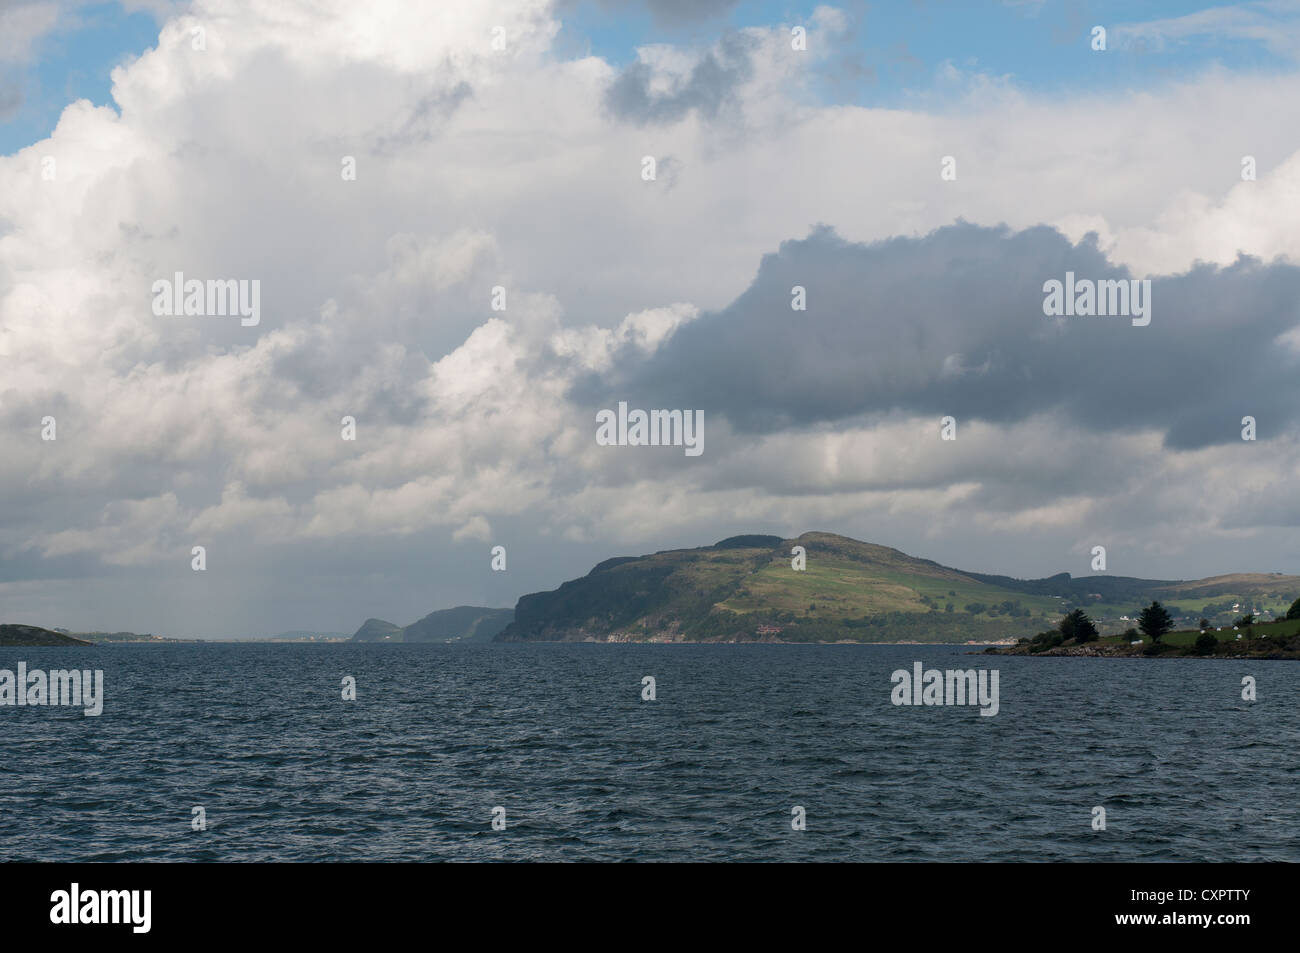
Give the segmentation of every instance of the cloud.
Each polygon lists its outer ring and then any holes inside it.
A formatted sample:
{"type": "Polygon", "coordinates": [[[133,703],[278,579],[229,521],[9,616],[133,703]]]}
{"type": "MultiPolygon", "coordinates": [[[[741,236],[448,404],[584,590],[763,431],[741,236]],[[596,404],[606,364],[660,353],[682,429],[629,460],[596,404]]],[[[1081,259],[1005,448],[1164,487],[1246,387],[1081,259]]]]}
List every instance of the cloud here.
{"type": "Polygon", "coordinates": [[[1135,328],[1128,317],[1045,317],[1044,283],[1072,272],[1080,279],[1129,281],[1134,275],[1107,259],[1092,240],[1073,245],[1058,232],[1044,227],[1022,231],[957,224],[918,239],[900,238],[868,245],[846,242],[824,227],[764,258],[754,282],[730,306],[683,327],[646,363],[601,382],[603,391],[631,394],[650,405],[706,407],[724,413],[737,428],[759,432],[834,421],[862,413],[948,414],[1001,423],[1017,422],[1048,410],[1058,411],[1073,425],[1105,431],[1161,430],[1170,446],[1189,448],[1240,441],[1240,418],[1247,413],[1267,422],[1271,435],[1293,431],[1300,419],[1300,351],[1283,341],[1300,327],[1300,268],[1244,259],[1225,269],[1207,265],[1151,282],[1151,325],[1135,328]],[[792,310],[792,288],[806,288],[807,311],[792,310]]]}
{"type": "Polygon", "coordinates": [[[724,107],[737,103],[737,87],[753,77],[753,67],[749,56],[758,43],[757,38],[743,33],[730,33],[719,42],[716,49],[707,51],[683,73],[664,68],[662,50],[642,48],[638,60],[626,68],[607,90],[605,101],[607,108],[619,118],[642,124],[676,122],[691,111],[697,111],[703,118],[714,119],[724,107]]]}
{"type": "Polygon", "coordinates": [[[0,6],[0,64],[27,62],[34,56],[37,42],[43,37],[54,30],[60,19],[60,4],[51,0],[38,0],[34,2],[14,2],[10,0],[0,6]]]}
{"type": "Polygon", "coordinates": [[[1118,24],[1111,31],[1117,46],[1159,51],[1193,38],[1207,37],[1216,40],[1241,40],[1262,45],[1275,54],[1295,59],[1300,53],[1300,4],[1290,0],[1263,0],[1254,2],[1208,8],[1180,16],[1141,22],[1118,24]]]}
{"type": "Polygon", "coordinates": [[[21,107],[23,100],[23,94],[19,85],[15,82],[8,81],[0,75],[0,121],[5,120],[16,112],[21,107]]]}

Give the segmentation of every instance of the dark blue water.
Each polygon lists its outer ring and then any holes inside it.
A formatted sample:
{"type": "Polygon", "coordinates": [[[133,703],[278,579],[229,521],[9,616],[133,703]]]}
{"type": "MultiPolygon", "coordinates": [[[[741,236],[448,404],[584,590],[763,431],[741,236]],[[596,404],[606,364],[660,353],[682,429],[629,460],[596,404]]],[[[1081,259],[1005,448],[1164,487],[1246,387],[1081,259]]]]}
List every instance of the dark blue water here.
{"type": "Polygon", "coordinates": [[[1297,808],[1300,738],[1300,662],[993,658],[955,646],[386,645],[203,645],[0,650],[0,667],[103,668],[106,702],[98,719],[58,708],[0,708],[0,860],[832,860],[1219,861],[1300,859],[1297,808]],[[889,674],[916,659],[936,668],[998,668],[1001,712],[982,718],[975,707],[894,707],[889,674]],[[1258,679],[1258,701],[1241,700],[1242,675],[1258,679]],[[642,676],[657,678],[657,701],[641,701],[642,676]],[[340,680],[355,675],[359,699],[342,701],[340,680]],[[790,829],[793,805],[807,809],[807,831],[790,829]],[[191,831],[192,806],[206,808],[207,831],[191,831]],[[1107,831],[1092,831],[1092,807],[1107,809],[1107,831]],[[506,808],[506,830],[490,827],[495,806],[506,808]]]}

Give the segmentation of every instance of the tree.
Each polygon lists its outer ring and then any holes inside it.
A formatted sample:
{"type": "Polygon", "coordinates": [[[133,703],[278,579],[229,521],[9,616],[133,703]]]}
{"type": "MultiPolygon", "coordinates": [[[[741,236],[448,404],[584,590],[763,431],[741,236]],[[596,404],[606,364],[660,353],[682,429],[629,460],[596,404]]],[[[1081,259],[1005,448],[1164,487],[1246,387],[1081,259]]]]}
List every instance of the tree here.
{"type": "Polygon", "coordinates": [[[1174,622],[1173,618],[1158,601],[1153,601],[1149,606],[1141,610],[1139,617],[1139,627],[1143,633],[1151,638],[1153,642],[1158,642],[1162,636],[1173,628],[1174,622]]]}
{"type": "Polygon", "coordinates": [[[1218,644],[1218,638],[1211,633],[1207,632],[1198,636],[1194,648],[1196,654],[1201,656],[1212,654],[1216,651],[1218,644]]]}
{"type": "Polygon", "coordinates": [[[1203,617],[1199,621],[1199,628],[1202,630],[1206,630],[1210,628],[1211,624],[1207,618],[1203,617]]]}
{"type": "Polygon", "coordinates": [[[1098,636],[1098,631],[1093,623],[1082,609],[1076,609],[1063,617],[1058,625],[1058,629],[1064,639],[1074,639],[1080,643],[1096,640],[1098,636]]]}
{"type": "Polygon", "coordinates": [[[1300,598],[1297,598],[1292,604],[1288,610],[1285,617],[1288,620],[1300,619],[1300,598]]]}
{"type": "Polygon", "coordinates": [[[1245,627],[1251,626],[1255,621],[1255,617],[1253,613],[1247,613],[1234,623],[1236,626],[1245,627]]]}

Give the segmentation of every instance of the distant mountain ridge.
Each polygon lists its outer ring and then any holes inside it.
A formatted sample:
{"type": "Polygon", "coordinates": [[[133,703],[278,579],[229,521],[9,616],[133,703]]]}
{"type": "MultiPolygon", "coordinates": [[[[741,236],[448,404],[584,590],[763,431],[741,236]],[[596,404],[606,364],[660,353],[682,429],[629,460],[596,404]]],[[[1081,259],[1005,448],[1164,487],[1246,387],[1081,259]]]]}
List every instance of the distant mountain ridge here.
{"type": "Polygon", "coordinates": [[[436,611],[405,627],[374,618],[366,620],[349,641],[356,642],[399,642],[408,643],[462,641],[489,641],[499,633],[513,620],[514,610],[507,608],[495,608],[468,606],[458,606],[453,608],[436,611]]]}
{"type": "Polygon", "coordinates": [[[1234,613],[1283,610],[1300,592],[1300,577],[1269,574],[1238,574],[1188,582],[1102,575],[1073,577],[1066,573],[1034,580],[961,571],[884,546],[814,531],[793,539],[759,535],[735,536],[710,546],[603,560],[584,577],[563,583],[558,589],[521,596],[512,622],[496,637],[502,641],[916,641],[939,642],[996,641],[1031,635],[1053,625],[1068,609],[1084,607],[1103,631],[1120,632],[1137,623],[1132,617],[1139,606],[1158,598],[1184,619],[1205,614],[1220,625],[1234,613]],[[796,545],[805,549],[807,567],[799,572],[791,566],[796,545]]]}

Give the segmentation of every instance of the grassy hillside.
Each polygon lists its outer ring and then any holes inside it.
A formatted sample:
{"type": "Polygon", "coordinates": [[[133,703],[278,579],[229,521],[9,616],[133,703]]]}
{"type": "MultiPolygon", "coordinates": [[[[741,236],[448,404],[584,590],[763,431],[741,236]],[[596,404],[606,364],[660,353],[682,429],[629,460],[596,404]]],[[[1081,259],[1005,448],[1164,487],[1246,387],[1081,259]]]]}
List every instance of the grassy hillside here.
{"type": "Polygon", "coordinates": [[[809,533],[792,540],[769,537],[737,537],[710,547],[609,560],[595,567],[588,576],[564,584],[556,591],[523,596],[516,608],[516,621],[500,636],[504,640],[608,640],[957,641],[1004,638],[1038,631],[1059,612],[1057,600],[984,583],[965,573],[885,547],[824,533],[809,533]],[[796,544],[807,550],[806,570],[794,571],[790,549],[796,544]]]}
{"type": "Polygon", "coordinates": [[[773,536],[736,536],[713,546],[606,560],[584,577],[564,583],[557,590],[523,596],[515,609],[515,620],[498,638],[507,641],[597,640],[602,641],[908,641],[953,642],[1017,639],[1051,627],[1066,611],[1082,605],[1104,633],[1118,633],[1132,625],[1138,606],[1159,597],[1179,621],[1195,620],[1207,610],[1214,625],[1251,610],[1282,610],[1300,593],[1300,577],[1242,574],[1190,582],[1097,575],[1072,579],[1067,573],[1033,581],[965,572],[881,546],[816,531],[787,541],[773,536]],[[797,545],[806,548],[806,570],[793,570],[791,548],[797,545]]]}

